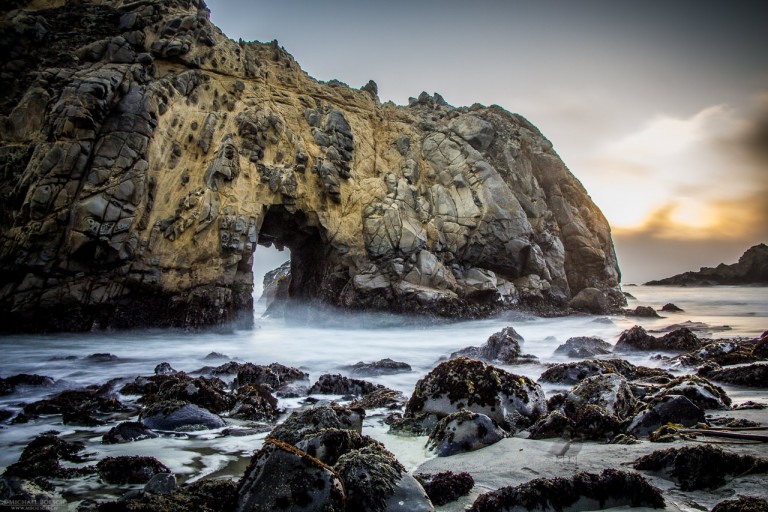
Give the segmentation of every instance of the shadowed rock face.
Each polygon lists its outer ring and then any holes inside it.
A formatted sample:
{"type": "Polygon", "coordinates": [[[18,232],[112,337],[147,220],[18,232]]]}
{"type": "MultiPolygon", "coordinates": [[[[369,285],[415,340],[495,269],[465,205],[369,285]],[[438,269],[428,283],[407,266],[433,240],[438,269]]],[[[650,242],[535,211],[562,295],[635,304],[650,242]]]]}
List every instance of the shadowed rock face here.
{"type": "Polygon", "coordinates": [[[208,10],[200,0],[141,1],[106,0],[96,5],[50,0],[0,14],[0,52],[7,56],[0,65],[4,86],[0,94],[0,324],[7,330],[86,330],[96,327],[178,326],[192,328],[251,319],[254,251],[257,244],[287,246],[292,250],[290,296],[345,307],[473,317],[509,307],[559,308],[585,287],[605,292],[609,309],[624,304],[609,226],[578,180],[567,169],[545,137],[524,118],[497,107],[452,108],[438,96],[421,95],[406,108],[379,102],[372,84],[358,91],[338,82],[320,83],[307,76],[278,44],[232,42],[210,23],[208,10]]]}

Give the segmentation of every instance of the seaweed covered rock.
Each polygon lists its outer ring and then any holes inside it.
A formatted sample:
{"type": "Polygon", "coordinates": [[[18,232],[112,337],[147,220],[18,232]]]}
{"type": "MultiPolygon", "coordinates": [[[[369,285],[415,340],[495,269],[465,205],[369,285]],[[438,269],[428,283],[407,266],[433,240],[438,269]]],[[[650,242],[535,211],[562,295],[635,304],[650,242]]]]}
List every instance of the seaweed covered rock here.
{"type": "Polygon", "coordinates": [[[385,358],[377,361],[369,362],[365,362],[361,361],[345,368],[350,371],[353,376],[377,376],[408,372],[412,371],[411,366],[405,362],[395,361],[389,358],[385,358]]]}
{"type": "Polygon", "coordinates": [[[618,435],[622,431],[623,423],[623,419],[615,414],[598,405],[590,403],[579,410],[571,413],[571,417],[573,421],[572,429],[565,431],[561,437],[568,439],[595,440],[606,442],[618,435]]]}
{"type": "Polygon", "coordinates": [[[522,354],[521,347],[524,341],[522,336],[517,333],[513,327],[505,327],[502,331],[492,334],[488,339],[485,344],[479,347],[468,347],[451,354],[450,358],[464,357],[481,360],[487,362],[510,365],[536,360],[535,356],[525,355],[522,354]]]}
{"type": "Polygon", "coordinates": [[[731,404],[731,399],[721,387],[714,385],[702,377],[698,377],[693,375],[687,375],[676,378],[667,384],[658,392],[654,396],[654,398],[661,398],[672,395],[683,395],[696,405],[702,409],[729,409],[731,404]]]}
{"type": "Polygon", "coordinates": [[[622,419],[632,416],[637,406],[638,402],[625,378],[619,374],[609,373],[585,378],[576,385],[566,395],[565,409],[570,417],[582,410],[587,404],[596,405],[617,416],[622,419]]]}
{"type": "Polygon", "coordinates": [[[611,353],[613,348],[611,344],[597,337],[580,336],[570,338],[563,344],[557,347],[553,354],[558,355],[562,355],[571,358],[578,358],[582,359],[611,353]]]}
{"type": "Polygon", "coordinates": [[[538,478],[514,487],[506,487],[480,495],[467,512],[503,512],[523,509],[532,510],[563,510],[578,503],[591,509],[602,509],[621,506],[658,508],[664,508],[665,502],[659,490],[652,486],[639,474],[612,469],[605,469],[600,474],[581,472],[570,478],[538,478]]]}
{"type": "Polygon", "coordinates": [[[573,421],[563,412],[559,410],[552,410],[545,416],[541,418],[529,428],[529,439],[543,439],[564,437],[564,432],[573,431],[573,421]]]}
{"type": "Polygon", "coordinates": [[[701,445],[667,449],[653,452],[638,459],[633,464],[635,469],[660,472],[664,472],[672,479],[678,482],[681,489],[685,491],[703,489],[713,489],[724,485],[728,478],[750,474],[768,472],[768,460],[750,455],[741,455],[713,446],[705,444],[701,445]]]}
{"type": "Polygon", "coordinates": [[[279,394],[279,391],[296,382],[305,381],[309,379],[309,375],[296,368],[286,366],[279,363],[272,363],[268,365],[256,365],[252,363],[237,364],[237,374],[233,384],[236,388],[247,384],[256,383],[266,387],[270,392],[279,394]]]}
{"type": "Polygon", "coordinates": [[[470,474],[465,472],[454,473],[449,471],[434,474],[424,473],[415,474],[414,476],[422,486],[434,505],[441,506],[456,500],[459,498],[468,494],[474,486],[474,480],[470,474]]]}
{"type": "Polygon", "coordinates": [[[383,385],[376,384],[363,380],[353,379],[337,374],[324,374],[319,377],[318,381],[313,384],[309,390],[309,394],[353,395],[358,396],[364,395],[383,388],[383,385]]]}
{"type": "Polygon", "coordinates": [[[152,403],[168,401],[184,401],[193,404],[217,414],[228,411],[233,406],[233,396],[227,392],[225,383],[217,378],[200,377],[192,379],[183,374],[182,378],[175,379],[176,373],[160,385],[155,395],[145,396],[145,403],[152,403]]]}
{"type": "Polygon", "coordinates": [[[703,365],[697,372],[698,375],[714,381],[743,386],[761,388],[768,388],[768,363],[754,363],[749,365],[721,368],[716,365],[703,365]]]}
{"type": "Polygon", "coordinates": [[[145,426],[154,430],[171,431],[189,431],[221,428],[226,425],[225,421],[220,417],[205,409],[186,402],[176,401],[168,401],[155,403],[145,408],[140,415],[140,420],[145,426]]]}
{"type": "Polygon", "coordinates": [[[701,348],[676,357],[670,360],[668,364],[670,368],[685,367],[696,367],[708,363],[713,363],[723,366],[755,362],[758,358],[753,353],[749,345],[735,341],[724,340],[706,344],[701,348]]]}
{"type": "Polygon", "coordinates": [[[416,384],[414,392],[406,406],[405,413],[406,417],[418,414],[434,414],[440,418],[465,408],[473,412],[486,415],[508,430],[514,429],[522,425],[526,426],[546,412],[546,400],[542,388],[529,378],[512,374],[503,370],[476,360],[465,358],[456,358],[440,364],[416,384]]]}
{"type": "Polygon", "coordinates": [[[717,504],[710,512],[768,512],[768,500],[757,497],[739,497],[739,498],[723,501],[717,504]]]}
{"type": "Polygon", "coordinates": [[[428,448],[441,457],[449,456],[459,453],[473,451],[494,444],[504,438],[506,434],[492,419],[485,415],[471,412],[466,409],[462,409],[441,419],[431,433],[427,443],[428,448]]]}
{"type": "MultiPolygon", "coordinates": [[[[237,488],[237,482],[228,480],[210,479],[203,479],[184,486],[177,486],[172,492],[165,494],[147,492],[126,494],[118,501],[101,503],[93,512],[129,512],[133,511],[152,512],[186,511],[207,512],[232,512],[234,505],[234,499],[237,488]]],[[[84,512],[89,512],[93,510],[82,506],[78,509],[84,512]]],[[[161,475],[172,475],[165,473],[159,473],[155,478],[161,475]]]]}
{"type": "Polygon", "coordinates": [[[636,366],[622,359],[593,359],[552,365],[544,371],[538,381],[557,384],[575,384],[586,378],[596,375],[613,373],[622,375],[628,380],[652,377],[671,380],[673,376],[669,373],[658,369],[636,366]]]}
{"type": "Polygon", "coordinates": [[[379,442],[354,430],[334,428],[327,428],[316,432],[310,433],[295,445],[299,449],[305,452],[330,466],[335,465],[339,458],[344,454],[350,451],[360,449],[370,445],[380,445],[379,442]]]}
{"type": "Polygon", "coordinates": [[[85,388],[63,391],[51,397],[25,405],[22,413],[27,417],[35,417],[41,414],[57,414],[81,412],[90,415],[94,415],[129,410],[109,390],[96,386],[90,386],[85,388]]]}
{"type": "Polygon", "coordinates": [[[276,426],[267,438],[280,441],[294,445],[309,435],[318,433],[324,429],[332,428],[353,430],[359,433],[362,432],[362,421],[365,414],[363,410],[346,408],[337,406],[319,406],[292,413],[284,422],[276,426]]]}
{"type": "Polygon", "coordinates": [[[32,480],[43,487],[48,489],[52,487],[45,479],[52,478],[68,478],[92,472],[92,468],[68,468],[61,465],[62,460],[81,464],[85,460],[80,454],[86,446],[79,442],[68,442],[58,437],[58,432],[50,431],[35,437],[23,450],[17,462],[8,466],[3,475],[9,477],[32,480]]]}
{"type": "Polygon", "coordinates": [[[765,331],[757,341],[752,350],[752,355],[760,359],[768,359],[768,331],[765,331]]]}
{"type": "Polygon", "coordinates": [[[154,370],[154,375],[171,375],[177,373],[177,371],[171,367],[170,363],[166,362],[162,362],[157,365],[154,370]]]}
{"type": "Polygon", "coordinates": [[[394,409],[400,409],[406,403],[408,399],[402,392],[386,388],[380,388],[357,399],[350,404],[350,408],[361,408],[366,410],[379,408],[394,409]]]}
{"type": "Polygon", "coordinates": [[[115,444],[139,441],[144,439],[157,438],[158,434],[155,433],[140,422],[129,421],[131,422],[123,422],[113,427],[106,433],[102,437],[102,444],[115,444]]]}
{"type": "Polygon", "coordinates": [[[347,495],[347,510],[362,510],[374,512],[401,510],[428,511],[434,510],[425,492],[412,476],[408,475],[404,468],[391,453],[378,444],[351,451],[340,457],[334,468],[342,479],[347,495]]]}
{"type": "Polygon", "coordinates": [[[253,383],[238,388],[234,394],[234,405],[230,412],[230,417],[247,420],[256,421],[271,421],[277,419],[279,413],[277,399],[263,386],[253,383]]]}
{"type": "Polygon", "coordinates": [[[633,417],[627,427],[627,431],[637,436],[647,436],[661,427],[669,423],[682,425],[688,427],[694,426],[705,421],[704,411],[685,396],[679,395],[667,395],[655,399],[648,406],[633,417]]]}
{"type": "Polygon", "coordinates": [[[288,444],[272,439],[267,439],[263,447],[253,455],[250,463],[238,485],[236,503],[234,510],[238,512],[248,512],[280,510],[329,512],[345,510],[345,494],[343,485],[336,472],[318,460],[288,444]]]}
{"type": "Polygon", "coordinates": [[[139,456],[119,456],[115,457],[107,457],[98,462],[96,466],[97,471],[101,479],[106,482],[112,484],[145,484],[155,475],[161,473],[170,473],[170,470],[162,463],[153,457],[139,456]]]}
{"type": "Polygon", "coordinates": [[[690,329],[683,327],[668,333],[659,338],[647,333],[643,327],[639,326],[635,326],[630,329],[622,332],[614,348],[615,352],[649,351],[688,352],[700,348],[703,343],[690,329]]]}

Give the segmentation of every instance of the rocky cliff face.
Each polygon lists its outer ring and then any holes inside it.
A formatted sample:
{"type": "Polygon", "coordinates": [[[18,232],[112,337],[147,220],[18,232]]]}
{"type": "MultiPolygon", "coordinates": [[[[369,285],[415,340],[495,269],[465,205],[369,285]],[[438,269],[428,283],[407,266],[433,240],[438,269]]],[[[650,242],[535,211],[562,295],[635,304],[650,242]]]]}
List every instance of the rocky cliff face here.
{"type": "Polygon", "coordinates": [[[598,288],[607,295],[610,307],[623,303],[609,225],[577,179],[571,175],[546,138],[526,119],[497,107],[451,108],[440,96],[423,94],[404,107],[380,103],[372,81],[358,91],[338,82],[320,83],[307,76],[278,44],[232,42],[211,24],[202,0],[39,0],[15,2],[16,10],[3,12],[0,33],[2,88],[0,92],[0,192],[0,309],[5,330],[84,330],[96,327],[174,326],[197,327],[251,317],[252,260],[257,244],[288,246],[292,251],[290,296],[328,302],[339,306],[469,316],[519,306],[560,307],[583,288],[598,288]]]}
{"type": "Polygon", "coordinates": [[[738,262],[733,264],[720,264],[716,267],[702,267],[698,272],[690,271],[667,278],[646,283],[648,285],[678,285],[697,286],[720,285],[751,285],[755,284],[768,285],[768,246],[764,244],[759,244],[750,248],[740,257],[738,262]]]}

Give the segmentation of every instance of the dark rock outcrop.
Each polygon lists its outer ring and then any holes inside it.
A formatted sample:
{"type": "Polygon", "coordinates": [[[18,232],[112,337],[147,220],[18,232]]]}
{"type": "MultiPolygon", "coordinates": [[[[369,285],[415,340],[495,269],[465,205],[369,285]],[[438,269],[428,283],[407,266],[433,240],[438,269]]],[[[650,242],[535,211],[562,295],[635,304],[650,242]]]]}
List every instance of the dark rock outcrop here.
{"type": "Polygon", "coordinates": [[[648,378],[662,379],[668,381],[674,377],[669,373],[662,370],[634,365],[622,359],[593,359],[575,362],[558,364],[553,365],[543,372],[539,380],[543,382],[562,384],[575,384],[584,379],[596,375],[615,373],[619,374],[630,380],[648,378]]]}
{"type": "Polygon", "coordinates": [[[309,390],[310,394],[354,395],[359,396],[365,395],[383,388],[382,385],[376,384],[363,380],[348,378],[339,374],[324,374],[319,377],[318,381],[311,386],[309,390]]]}
{"type": "Polygon", "coordinates": [[[587,337],[581,336],[569,338],[564,344],[557,347],[554,353],[556,355],[564,355],[571,358],[586,358],[612,353],[613,347],[611,344],[597,337],[587,337]]]}
{"type": "Polygon", "coordinates": [[[0,53],[9,57],[0,64],[4,85],[0,94],[0,191],[0,327],[7,331],[42,331],[169,326],[192,328],[252,320],[252,260],[256,244],[290,247],[292,254],[290,298],[316,300],[344,307],[471,317],[518,306],[558,311],[585,288],[595,288],[606,298],[602,309],[616,309],[626,303],[619,287],[620,276],[608,222],[538,129],[523,117],[494,106],[452,107],[436,95],[422,94],[407,107],[379,103],[370,86],[358,91],[336,81],[321,83],[304,74],[290,55],[276,44],[229,41],[209,20],[209,10],[198,0],[122,2],[108,0],[97,5],[68,3],[55,7],[27,1],[14,2],[20,10],[4,11],[0,23],[0,53]]]}
{"type": "Polygon", "coordinates": [[[768,512],[768,500],[756,497],[739,497],[739,498],[723,501],[717,504],[710,512],[768,512]]]}
{"type": "Polygon", "coordinates": [[[468,494],[474,486],[474,480],[470,474],[465,472],[455,473],[449,471],[434,474],[422,473],[413,475],[423,487],[433,504],[440,506],[444,505],[468,494]]]}
{"type": "Polygon", "coordinates": [[[698,272],[690,271],[667,278],[648,282],[646,285],[680,285],[691,286],[724,285],[768,284],[768,245],[761,243],[750,248],[740,257],[738,262],[730,265],[722,263],[716,267],[702,267],[698,272]]]}
{"type": "Polygon", "coordinates": [[[119,456],[117,457],[108,457],[99,461],[96,467],[98,473],[102,480],[108,483],[115,484],[144,484],[150,481],[156,475],[162,473],[170,473],[170,470],[163,464],[153,457],[139,456],[119,456]]]}
{"type": "Polygon", "coordinates": [[[20,374],[4,378],[0,378],[0,396],[11,394],[15,392],[18,386],[50,386],[54,384],[54,379],[50,377],[33,374],[20,374]]]}
{"type": "Polygon", "coordinates": [[[361,361],[346,368],[355,376],[377,376],[408,372],[412,371],[411,366],[404,362],[396,361],[386,358],[378,361],[370,362],[365,362],[361,361]]]}
{"type": "Polygon", "coordinates": [[[131,442],[158,437],[159,436],[140,422],[123,422],[110,429],[107,433],[102,436],[102,442],[105,444],[114,444],[131,442]]]}
{"type": "Polygon", "coordinates": [[[674,352],[686,352],[700,348],[703,344],[695,334],[690,330],[686,328],[681,328],[668,333],[663,336],[658,338],[647,333],[643,327],[639,326],[635,326],[630,329],[622,332],[614,348],[614,352],[643,351],[651,351],[656,350],[674,352]]]}
{"type": "Polygon", "coordinates": [[[519,510],[521,506],[528,510],[564,510],[581,500],[586,500],[591,509],[599,510],[619,506],[664,508],[665,502],[659,490],[652,486],[639,474],[611,469],[606,469],[598,474],[582,472],[570,478],[559,477],[550,479],[539,478],[514,487],[506,487],[480,495],[467,512],[501,512],[519,510]]]}
{"type": "Polygon", "coordinates": [[[656,399],[645,409],[634,416],[627,427],[627,431],[636,436],[647,436],[661,427],[669,423],[680,424],[687,427],[691,427],[705,421],[705,415],[703,410],[683,395],[670,395],[656,399]]]}
{"type": "Polygon", "coordinates": [[[668,449],[654,452],[637,459],[634,463],[634,469],[653,471],[662,471],[678,482],[681,490],[713,489],[726,484],[726,479],[749,474],[768,472],[768,460],[748,455],[740,455],[709,445],[700,445],[668,449]]]}
{"type": "Polygon", "coordinates": [[[692,375],[678,377],[667,384],[658,392],[654,396],[654,398],[663,398],[668,396],[679,395],[684,396],[700,408],[705,409],[729,409],[731,404],[731,399],[722,388],[707,381],[706,379],[692,375]]]}
{"type": "Polygon", "coordinates": [[[485,344],[479,347],[467,347],[451,354],[450,358],[465,357],[493,363],[510,365],[538,361],[535,356],[522,354],[521,347],[524,341],[522,337],[511,327],[505,327],[502,331],[492,334],[488,339],[485,344]]]}
{"type": "Polygon", "coordinates": [[[733,384],[743,386],[761,388],[768,388],[768,363],[755,363],[745,365],[722,368],[716,365],[711,364],[702,366],[697,372],[698,375],[707,379],[728,384],[733,384]]]}
{"type": "Polygon", "coordinates": [[[360,434],[362,430],[362,423],[364,415],[364,411],[356,409],[350,409],[337,406],[318,406],[291,414],[284,422],[280,424],[269,434],[268,438],[295,445],[309,435],[316,434],[325,429],[332,428],[336,429],[353,430],[360,434]]]}
{"type": "Polygon", "coordinates": [[[223,419],[217,415],[196,405],[180,401],[156,402],[143,410],[140,416],[141,422],[147,427],[154,430],[171,431],[189,431],[220,428],[226,425],[223,419]]]}
{"type": "Polygon", "coordinates": [[[466,408],[445,417],[440,420],[430,435],[427,445],[432,450],[440,457],[450,456],[459,453],[473,451],[494,444],[504,438],[507,434],[487,415],[470,412],[466,408]]]}

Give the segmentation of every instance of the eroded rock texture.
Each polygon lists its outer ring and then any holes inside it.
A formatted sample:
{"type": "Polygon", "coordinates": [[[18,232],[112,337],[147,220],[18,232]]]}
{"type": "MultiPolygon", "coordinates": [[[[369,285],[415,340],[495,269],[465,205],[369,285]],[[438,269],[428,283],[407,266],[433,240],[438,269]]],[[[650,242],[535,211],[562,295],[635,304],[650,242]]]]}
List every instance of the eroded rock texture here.
{"type": "Polygon", "coordinates": [[[251,318],[252,262],[257,244],[287,246],[292,250],[290,297],[317,300],[344,307],[473,316],[508,307],[558,308],[586,287],[603,291],[608,308],[625,303],[618,287],[620,277],[608,224],[577,179],[571,175],[546,138],[526,119],[497,107],[452,108],[439,96],[424,93],[405,107],[379,103],[374,85],[356,91],[338,82],[320,83],[307,76],[277,43],[246,43],[229,40],[209,20],[209,12],[201,0],[67,2],[63,1],[12,2],[17,10],[0,12],[0,74],[4,83],[0,96],[0,297],[1,325],[7,330],[86,330],[94,327],[179,326],[191,328],[251,318]]]}

